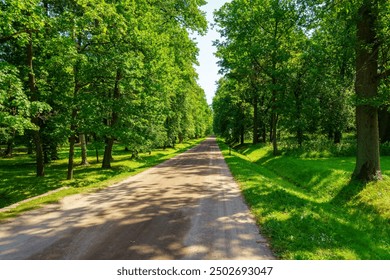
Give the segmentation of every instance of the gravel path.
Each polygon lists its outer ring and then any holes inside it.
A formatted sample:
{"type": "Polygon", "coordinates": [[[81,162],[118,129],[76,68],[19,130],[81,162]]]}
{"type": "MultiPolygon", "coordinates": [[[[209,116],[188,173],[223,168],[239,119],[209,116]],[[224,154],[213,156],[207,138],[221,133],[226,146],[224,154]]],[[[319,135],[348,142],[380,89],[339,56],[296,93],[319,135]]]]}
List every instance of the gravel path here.
{"type": "Polygon", "coordinates": [[[0,259],[127,259],[131,260],[158,259],[170,260],[189,259],[274,259],[273,255],[269,248],[265,239],[259,234],[255,222],[242,198],[238,187],[233,179],[214,138],[209,138],[203,143],[180,155],[157,166],[110,187],[92,194],[75,195],[64,198],[60,203],[46,206],[40,209],[28,212],[16,218],[0,224],[0,259]]]}

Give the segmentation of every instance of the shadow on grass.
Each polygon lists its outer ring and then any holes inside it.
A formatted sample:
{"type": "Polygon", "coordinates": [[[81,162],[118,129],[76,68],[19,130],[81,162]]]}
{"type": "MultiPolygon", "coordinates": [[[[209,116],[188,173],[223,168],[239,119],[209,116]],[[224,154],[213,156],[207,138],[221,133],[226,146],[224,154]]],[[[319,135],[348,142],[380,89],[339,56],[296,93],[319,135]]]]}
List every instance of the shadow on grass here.
{"type": "MultiPolygon", "coordinates": [[[[241,155],[235,153],[230,157],[225,150],[224,155],[233,175],[240,184],[246,200],[259,222],[261,231],[270,239],[273,250],[281,259],[390,259],[390,233],[389,220],[384,218],[373,210],[350,201],[361,191],[364,186],[352,181],[343,184],[334,194],[333,199],[323,200],[313,194],[311,190],[305,189],[284,178],[273,172],[260,163],[270,161],[266,160],[259,161],[255,164],[251,162],[241,155]]],[[[279,158],[273,163],[276,167],[282,163],[283,158],[279,158]]],[[[329,176],[330,172],[326,171],[319,176],[329,176]]],[[[293,160],[289,164],[294,164],[293,160]]]]}
{"type": "Polygon", "coordinates": [[[332,200],[331,203],[334,204],[339,204],[346,203],[348,202],[359,194],[366,186],[366,184],[358,181],[356,180],[351,179],[348,184],[344,186],[332,200]]]}

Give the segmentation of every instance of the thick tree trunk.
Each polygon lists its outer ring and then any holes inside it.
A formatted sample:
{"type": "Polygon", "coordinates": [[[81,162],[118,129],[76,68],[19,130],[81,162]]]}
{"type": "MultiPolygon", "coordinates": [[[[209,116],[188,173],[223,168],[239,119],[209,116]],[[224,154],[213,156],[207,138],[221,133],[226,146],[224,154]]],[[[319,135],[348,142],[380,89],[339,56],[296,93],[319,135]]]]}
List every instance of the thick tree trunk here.
{"type": "Polygon", "coordinates": [[[87,147],[86,138],[84,133],[80,133],[79,136],[80,140],[81,148],[82,153],[81,154],[82,158],[81,165],[89,165],[87,157],[87,147]]]}
{"type": "Polygon", "coordinates": [[[370,181],[377,180],[382,178],[380,166],[379,138],[378,119],[378,112],[377,107],[367,104],[377,96],[378,88],[378,79],[377,75],[378,67],[378,44],[376,36],[377,8],[374,0],[365,0],[359,11],[359,18],[357,26],[357,33],[358,45],[356,49],[356,75],[355,88],[358,101],[364,103],[358,105],[356,109],[357,141],[357,155],[356,166],[353,175],[353,177],[365,182],[370,181]]]}
{"type": "Polygon", "coordinates": [[[36,169],[36,173],[38,177],[44,177],[45,173],[44,172],[44,158],[42,141],[41,136],[39,131],[37,130],[32,132],[35,146],[36,156],[36,165],[37,163],[36,169]]]}
{"type": "Polygon", "coordinates": [[[112,138],[106,138],[106,141],[104,155],[102,164],[102,168],[105,169],[111,169],[112,150],[113,149],[114,139],[112,138]]]}
{"type": "MultiPolygon", "coordinates": [[[[40,128],[41,123],[40,122],[39,116],[34,116],[32,119],[32,123],[38,127],[38,130],[34,130],[32,133],[35,146],[36,150],[36,175],[39,177],[44,177],[45,173],[44,172],[44,162],[43,145],[41,137],[40,128]]],[[[27,45],[27,64],[29,71],[28,77],[29,79],[29,88],[31,96],[31,101],[37,101],[38,99],[36,95],[36,84],[34,72],[33,67],[33,48],[32,33],[29,33],[29,42],[27,45]]]]}

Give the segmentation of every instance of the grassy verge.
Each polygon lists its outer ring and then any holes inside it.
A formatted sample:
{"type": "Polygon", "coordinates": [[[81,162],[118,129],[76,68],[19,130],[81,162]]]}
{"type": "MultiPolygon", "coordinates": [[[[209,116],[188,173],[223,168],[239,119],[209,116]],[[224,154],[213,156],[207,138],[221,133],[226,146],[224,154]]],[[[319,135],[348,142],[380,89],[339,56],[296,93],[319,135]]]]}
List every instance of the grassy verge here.
{"type": "MultiPolygon", "coordinates": [[[[12,158],[0,158],[0,209],[27,199],[33,198],[32,200],[22,203],[16,207],[8,210],[0,212],[0,220],[15,216],[24,211],[33,209],[41,206],[47,203],[53,203],[68,195],[93,191],[99,189],[104,188],[145,170],[179,154],[196,145],[205,139],[199,139],[176,145],[175,149],[170,148],[155,150],[150,154],[146,153],[139,154],[139,159],[131,159],[131,153],[123,151],[125,147],[117,146],[113,153],[114,161],[110,170],[103,170],[95,158],[95,151],[91,149],[88,154],[89,166],[76,166],[74,172],[74,180],[70,181],[66,180],[67,160],[67,153],[66,149],[60,150],[60,159],[46,166],[46,177],[40,178],[35,176],[35,165],[34,158],[23,154],[18,154],[12,158]],[[35,197],[47,193],[54,190],[59,190],[47,195],[33,199],[35,197]]],[[[80,151],[76,151],[76,162],[80,155],[80,151]]]]}
{"type": "Polygon", "coordinates": [[[285,156],[273,157],[269,146],[248,146],[240,148],[229,156],[228,147],[219,140],[220,146],[233,175],[239,183],[246,199],[257,219],[262,231],[270,240],[272,248],[279,258],[284,259],[390,259],[390,157],[382,157],[382,167],[384,175],[384,181],[363,185],[349,180],[354,166],[354,158],[349,157],[339,158],[311,158],[294,156],[285,156]]]}

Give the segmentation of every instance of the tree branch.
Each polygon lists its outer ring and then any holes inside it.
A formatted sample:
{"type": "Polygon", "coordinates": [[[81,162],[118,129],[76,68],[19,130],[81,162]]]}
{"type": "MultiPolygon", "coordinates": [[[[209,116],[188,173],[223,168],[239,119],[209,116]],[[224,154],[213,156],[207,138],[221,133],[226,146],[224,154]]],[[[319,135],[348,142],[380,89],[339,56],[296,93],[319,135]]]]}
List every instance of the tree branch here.
{"type": "Polygon", "coordinates": [[[15,38],[18,35],[25,33],[29,34],[30,33],[34,33],[39,31],[37,30],[33,30],[27,29],[25,30],[24,30],[14,33],[13,34],[1,37],[0,38],[0,44],[6,43],[6,42],[11,40],[15,38]]]}
{"type": "Polygon", "coordinates": [[[378,74],[378,78],[381,79],[385,79],[390,77],[390,69],[387,69],[387,70],[383,72],[378,74]]]}

